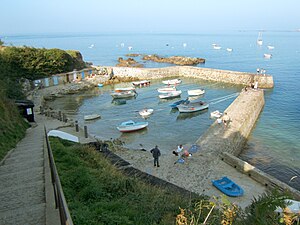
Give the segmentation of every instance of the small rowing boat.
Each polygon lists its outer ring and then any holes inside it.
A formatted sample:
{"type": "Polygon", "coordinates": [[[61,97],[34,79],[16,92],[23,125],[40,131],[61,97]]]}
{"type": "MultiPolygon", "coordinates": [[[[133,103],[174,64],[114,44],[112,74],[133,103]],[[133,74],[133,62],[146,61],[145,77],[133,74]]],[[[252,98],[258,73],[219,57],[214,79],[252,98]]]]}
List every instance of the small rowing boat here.
{"type": "Polygon", "coordinates": [[[178,97],[182,94],[182,91],[180,90],[178,91],[174,91],[164,94],[159,95],[159,98],[162,99],[168,99],[178,97]]]}
{"type": "Polygon", "coordinates": [[[193,90],[188,90],[187,92],[189,96],[197,96],[201,95],[205,93],[205,90],[203,89],[195,89],[193,90]]]}
{"type": "Polygon", "coordinates": [[[148,122],[135,122],[131,120],[123,122],[118,126],[117,125],[117,129],[121,132],[131,132],[146,128],[148,126],[148,122]]]}
{"type": "Polygon", "coordinates": [[[92,120],[97,119],[101,117],[99,114],[93,114],[89,115],[86,115],[84,116],[84,120],[92,120]]]}
{"type": "Polygon", "coordinates": [[[212,184],[221,191],[225,194],[229,196],[234,197],[242,196],[244,192],[242,188],[235,183],[227,177],[226,176],[218,180],[212,180],[212,184]]]}
{"type": "Polygon", "coordinates": [[[172,79],[170,80],[166,80],[162,81],[163,84],[170,85],[174,85],[179,84],[183,81],[180,79],[172,79]]]}
{"type": "Polygon", "coordinates": [[[150,116],[153,112],[154,110],[150,108],[150,109],[145,108],[145,109],[139,111],[139,113],[142,117],[146,117],[150,116]]]}
{"type": "Polygon", "coordinates": [[[204,110],[208,108],[209,106],[209,104],[205,102],[199,101],[200,102],[196,102],[185,104],[181,104],[177,106],[177,107],[179,111],[179,112],[184,113],[188,113],[204,110]]]}
{"type": "Polygon", "coordinates": [[[114,99],[126,98],[135,97],[137,93],[133,90],[132,91],[128,91],[116,92],[112,92],[111,95],[114,99]]]}
{"type": "Polygon", "coordinates": [[[210,116],[211,114],[211,118],[220,118],[222,115],[222,113],[217,110],[212,112],[211,112],[210,116]]]}

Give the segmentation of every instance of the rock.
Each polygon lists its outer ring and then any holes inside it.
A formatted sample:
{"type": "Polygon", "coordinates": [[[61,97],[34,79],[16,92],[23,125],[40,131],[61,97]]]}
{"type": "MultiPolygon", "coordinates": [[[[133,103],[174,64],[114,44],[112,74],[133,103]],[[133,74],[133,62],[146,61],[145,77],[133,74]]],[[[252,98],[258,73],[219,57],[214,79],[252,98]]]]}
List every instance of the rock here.
{"type": "Polygon", "coordinates": [[[143,67],[143,65],[138,63],[139,62],[137,62],[132,58],[124,59],[121,57],[119,57],[118,60],[119,63],[115,66],[122,67],[143,67]]]}
{"type": "Polygon", "coordinates": [[[179,65],[183,65],[181,66],[188,65],[196,65],[200,63],[205,63],[205,59],[201,58],[195,58],[180,56],[162,57],[159,56],[154,54],[155,55],[144,55],[142,59],[144,60],[148,60],[161,63],[169,63],[179,65]]]}

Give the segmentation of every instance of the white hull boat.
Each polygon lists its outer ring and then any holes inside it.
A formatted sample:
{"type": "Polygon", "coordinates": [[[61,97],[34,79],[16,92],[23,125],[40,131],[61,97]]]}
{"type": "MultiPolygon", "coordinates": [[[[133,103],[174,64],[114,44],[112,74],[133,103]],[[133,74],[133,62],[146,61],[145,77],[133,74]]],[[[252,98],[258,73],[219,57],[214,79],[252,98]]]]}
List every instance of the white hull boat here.
{"type": "Polygon", "coordinates": [[[266,54],[268,53],[264,54],[264,58],[270,59],[271,57],[272,59],[272,54],[266,54]]]}
{"type": "Polygon", "coordinates": [[[141,87],[150,85],[150,81],[148,80],[144,80],[140,81],[136,81],[131,83],[135,86],[137,86],[141,87]]]}
{"type": "Polygon", "coordinates": [[[56,130],[52,130],[50,131],[49,131],[47,135],[49,136],[58,137],[62,139],[74,142],[78,142],[77,143],[79,142],[79,138],[78,137],[68,133],[62,131],[56,130]]]}
{"type": "Polygon", "coordinates": [[[174,91],[164,94],[159,95],[159,98],[162,99],[166,99],[178,97],[182,94],[182,91],[180,90],[178,91],[174,91]]]}
{"type": "Polygon", "coordinates": [[[275,47],[274,46],[268,45],[267,47],[269,50],[273,50],[275,47]]]}
{"type": "Polygon", "coordinates": [[[135,122],[131,120],[128,121],[124,122],[122,122],[118,127],[117,125],[117,129],[121,132],[131,132],[143,129],[147,127],[148,126],[148,122],[135,122]]]}
{"type": "Polygon", "coordinates": [[[89,115],[86,115],[84,116],[84,120],[93,120],[97,119],[101,117],[99,114],[93,114],[89,115]]]}
{"type": "Polygon", "coordinates": [[[174,91],[176,91],[176,87],[162,87],[164,88],[159,88],[156,90],[160,93],[168,93],[174,91]]]}
{"type": "Polygon", "coordinates": [[[221,48],[221,46],[215,45],[212,47],[216,50],[220,50],[221,48]]]}
{"type": "Polygon", "coordinates": [[[111,93],[111,96],[115,99],[126,98],[135,97],[136,93],[135,91],[123,91],[121,92],[115,92],[111,93]]]}
{"type": "Polygon", "coordinates": [[[205,90],[203,89],[195,89],[193,90],[188,90],[187,92],[189,96],[196,96],[201,95],[205,93],[205,90]]]}
{"type": "Polygon", "coordinates": [[[234,50],[232,48],[228,48],[226,49],[228,52],[232,52],[234,50]]]}
{"type": "Polygon", "coordinates": [[[199,111],[206,109],[209,107],[209,104],[205,102],[200,101],[200,102],[191,103],[187,104],[181,104],[177,106],[177,107],[179,111],[179,112],[183,113],[187,113],[199,111]]]}
{"type": "Polygon", "coordinates": [[[220,118],[222,115],[222,113],[217,110],[213,112],[211,112],[210,116],[211,114],[211,118],[220,118]]]}
{"type": "Polygon", "coordinates": [[[142,117],[146,117],[150,116],[153,112],[155,110],[151,109],[142,109],[144,110],[140,110],[139,113],[142,117]]]}
{"type": "Polygon", "coordinates": [[[260,46],[262,46],[263,45],[262,34],[263,33],[259,32],[257,40],[257,44],[260,46]]]}
{"type": "Polygon", "coordinates": [[[126,87],[122,88],[118,88],[114,89],[114,92],[122,92],[131,91],[135,90],[135,87],[126,87]]]}
{"type": "Polygon", "coordinates": [[[173,79],[171,80],[166,80],[162,81],[163,84],[170,85],[174,85],[179,84],[183,81],[180,79],[173,79]]]}

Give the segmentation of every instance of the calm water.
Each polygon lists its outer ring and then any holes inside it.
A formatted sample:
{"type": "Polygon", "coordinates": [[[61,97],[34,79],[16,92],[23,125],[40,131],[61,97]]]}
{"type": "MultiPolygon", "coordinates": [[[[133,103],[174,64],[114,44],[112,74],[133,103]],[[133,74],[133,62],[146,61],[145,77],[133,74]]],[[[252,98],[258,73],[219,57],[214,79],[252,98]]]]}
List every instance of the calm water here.
{"type": "MultiPolygon", "coordinates": [[[[288,183],[300,191],[300,144],[298,140],[300,132],[299,120],[300,104],[300,32],[263,32],[264,45],[260,47],[256,46],[257,32],[233,32],[231,33],[197,34],[188,34],[184,35],[176,34],[146,34],[132,35],[119,34],[109,35],[103,34],[88,35],[82,34],[78,35],[10,36],[1,39],[7,44],[52,48],[77,49],[83,54],[84,60],[92,62],[96,65],[116,65],[118,57],[124,57],[128,53],[157,54],[165,56],[180,55],[206,58],[206,64],[202,67],[233,70],[249,72],[255,72],[257,68],[263,68],[274,77],[275,85],[274,89],[265,91],[266,104],[263,111],[241,157],[265,171],[288,183]],[[211,43],[216,43],[222,46],[222,50],[213,50],[211,43]],[[269,59],[263,59],[263,53],[272,53],[273,57],[269,59]],[[274,50],[268,50],[266,45],[274,45],[274,50]],[[226,52],[226,47],[233,48],[233,52],[226,52]],[[289,182],[294,175],[298,177],[289,182]],[[128,46],[132,46],[132,51],[128,50],[128,46]],[[88,48],[93,44],[94,48],[88,48]]],[[[209,111],[198,113],[187,118],[179,116],[178,112],[171,111],[167,104],[171,102],[158,100],[155,89],[161,85],[158,81],[151,86],[152,87],[140,89],[138,97],[128,101],[126,105],[118,106],[112,104],[109,92],[112,87],[107,87],[103,89],[96,89],[80,96],[73,97],[68,100],[59,100],[55,102],[56,107],[74,112],[74,116],[82,122],[82,116],[88,112],[101,112],[103,119],[89,124],[90,131],[97,136],[111,138],[121,137],[129,146],[138,147],[142,144],[146,148],[152,147],[155,142],[167,151],[180,143],[191,143],[207,129],[213,121],[209,119],[209,112],[216,109],[223,110],[231,103],[233,99],[211,105],[209,111]],[[116,131],[115,127],[119,122],[129,119],[139,119],[137,111],[145,106],[154,108],[156,113],[148,120],[150,124],[148,129],[134,134],[122,135],[116,131]]],[[[240,87],[230,86],[211,83],[202,83],[185,79],[180,89],[184,91],[192,87],[204,87],[207,92],[203,98],[208,101],[240,91],[240,87]]],[[[160,67],[165,65],[147,62],[144,67],[160,67]]]]}

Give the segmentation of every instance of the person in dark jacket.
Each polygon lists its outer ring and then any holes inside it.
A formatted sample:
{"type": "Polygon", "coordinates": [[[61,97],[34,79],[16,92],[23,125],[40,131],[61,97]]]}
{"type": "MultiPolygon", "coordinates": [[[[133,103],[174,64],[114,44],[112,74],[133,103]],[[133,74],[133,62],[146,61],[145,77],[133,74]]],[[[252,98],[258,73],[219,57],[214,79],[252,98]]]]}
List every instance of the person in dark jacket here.
{"type": "Polygon", "coordinates": [[[155,148],[153,148],[150,152],[152,153],[154,160],[154,166],[160,167],[159,166],[159,156],[161,155],[160,150],[159,150],[157,145],[156,144],[155,148]]]}

